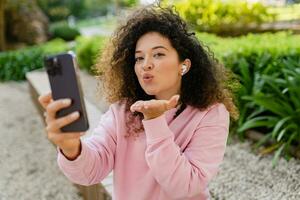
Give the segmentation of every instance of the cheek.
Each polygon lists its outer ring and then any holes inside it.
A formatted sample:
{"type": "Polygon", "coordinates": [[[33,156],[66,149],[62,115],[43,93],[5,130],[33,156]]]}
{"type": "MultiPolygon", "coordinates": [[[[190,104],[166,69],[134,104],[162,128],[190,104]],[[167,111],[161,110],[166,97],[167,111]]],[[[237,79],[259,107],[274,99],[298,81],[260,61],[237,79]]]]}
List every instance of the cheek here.
{"type": "Polygon", "coordinates": [[[138,68],[135,64],[134,69],[135,75],[139,78],[138,68]]]}
{"type": "Polygon", "coordinates": [[[157,66],[157,71],[160,76],[166,80],[172,79],[173,80],[178,78],[178,73],[179,75],[178,68],[177,70],[178,63],[167,61],[159,63],[158,68],[157,66]]]}

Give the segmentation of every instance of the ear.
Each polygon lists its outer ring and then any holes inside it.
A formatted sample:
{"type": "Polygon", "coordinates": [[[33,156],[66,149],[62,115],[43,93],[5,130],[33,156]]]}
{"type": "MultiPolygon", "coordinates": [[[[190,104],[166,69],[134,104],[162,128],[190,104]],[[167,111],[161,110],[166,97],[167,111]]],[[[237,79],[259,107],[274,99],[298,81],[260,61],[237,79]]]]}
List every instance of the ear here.
{"type": "MultiPolygon", "coordinates": [[[[191,62],[190,59],[186,59],[182,62],[181,63],[180,65],[181,67],[180,66],[181,70],[183,65],[187,66],[186,67],[186,69],[184,73],[185,74],[189,71],[191,66],[191,62]]],[[[180,71],[182,74],[182,70],[180,71]]]]}

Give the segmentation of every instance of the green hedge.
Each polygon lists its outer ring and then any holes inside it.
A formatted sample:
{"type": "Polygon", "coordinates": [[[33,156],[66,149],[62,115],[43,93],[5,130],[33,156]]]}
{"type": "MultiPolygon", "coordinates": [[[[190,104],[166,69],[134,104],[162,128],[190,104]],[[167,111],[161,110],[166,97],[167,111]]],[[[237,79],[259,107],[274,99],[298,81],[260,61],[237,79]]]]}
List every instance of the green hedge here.
{"type": "MultiPolygon", "coordinates": [[[[214,33],[222,35],[240,35],[246,33],[250,31],[258,25],[264,22],[274,21],[276,15],[269,12],[266,6],[258,2],[254,3],[250,3],[242,0],[231,0],[227,1],[219,0],[194,0],[192,1],[178,1],[178,3],[175,3],[176,8],[182,17],[186,19],[188,23],[194,25],[195,30],[203,32],[207,32],[214,33]]],[[[168,2],[167,0],[164,2],[168,2]]]]}
{"type": "MultiPolygon", "coordinates": [[[[38,45],[21,49],[16,51],[0,52],[0,81],[5,81],[14,80],[16,81],[25,79],[25,73],[29,71],[43,67],[43,59],[45,55],[49,55],[68,51],[70,48],[64,40],[60,39],[56,39],[42,45],[38,45]]],[[[95,63],[97,55],[101,53],[101,49],[104,45],[106,41],[106,38],[98,36],[96,37],[78,37],[76,40],[76,46],[74,50],[76,51],[77,58],[80,68],[84,69],[91,73],[93,73],[92,67],[95,63]]]]}
{"type": "Polygon", "coordinates": [[[49,31],[51,35],[52,38],[60,38],[66,41],[71,41],[73,40],[80,35],[79,29],[71,27],[66,23],[57,23],[51,26],[49,31]]]}
{"type": "Polygon", "coordinates": [[[90,73],[92,74],[94,73],[93,68],[93,66],[96,62],[97,56],[102,53],[101,52],[102,49],[107,41],[107,38],[100,36],[89,37],[85,37],[81,36],[83,37],[78,37],[76,40],[76,48],[77,60],[79,64],[80,68],[85,69],[90,73]]]}
{"type": "Polygon", "coordinates": [[[242,139],[246,130],[251,129],[255,129],[265,133],[265,137],[256,146],[263,144],[268,140],[275,141],[275,146],[271,146],[276,150],[274,161],[275,163],[279,155],[283,152],[287,153],[291,144],[300,145],[300,102],[300,85],[299,81],[300,61],[300,36],[291,34],[286,32],[281,32],[274,34],[261,34],[257,35],[251,34],[237,38],[220,38],[212,35],[204,34],[197,34],[198,38],[211,48],[215,53],[216,57],[222,61],[226,67],[230,68],[238,77],[241,83],[241,86],[237,94],[240,117],[235,129],[242,139]]]}
{"type": "Polygon", "coordinates": [[[62,39],[57,39],[44,44],[45,45],[34,46],[14,51],[2,52],[0,54],[0,81],[16,80],[16,81],[25,79],[25,73],[29,71],[43,67],[43,59],[45,55],[66,51],[68,50],[68,46],[62,39]]]}

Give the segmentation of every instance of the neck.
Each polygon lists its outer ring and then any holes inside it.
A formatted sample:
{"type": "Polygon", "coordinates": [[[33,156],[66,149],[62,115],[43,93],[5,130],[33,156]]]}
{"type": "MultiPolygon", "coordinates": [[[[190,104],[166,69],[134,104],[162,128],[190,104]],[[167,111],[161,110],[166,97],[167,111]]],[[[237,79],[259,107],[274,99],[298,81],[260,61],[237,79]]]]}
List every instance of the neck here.
{"type": "Polygon", "coordinates": [[[176,91],[178,92],[173,92],[170,94],[161,94],[155,95],[155,98],[158,100],[170,100],[172,96],[173,98],[174,95],[178,95],[176,94],[180,95],[180,91],[176,91]]]}

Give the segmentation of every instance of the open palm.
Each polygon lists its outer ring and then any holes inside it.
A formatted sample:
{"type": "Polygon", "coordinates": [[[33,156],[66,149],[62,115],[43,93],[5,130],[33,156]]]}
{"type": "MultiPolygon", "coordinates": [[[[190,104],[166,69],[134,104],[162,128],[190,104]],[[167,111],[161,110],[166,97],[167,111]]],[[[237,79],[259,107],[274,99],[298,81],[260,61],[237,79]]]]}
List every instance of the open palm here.
{"type": "Polygon", "coordinates": [[[161,115],[165,112],[171,109],[176,107],[178,103],[179,97],[179,95],[174,95],[168,100],[154,100],[156,99],[145,101],[138,101],[133,104],[130,108],[131,111],[134,112],[139,112],[143,113],[145,121],[146,120],[155,118],[161,115]]]}

